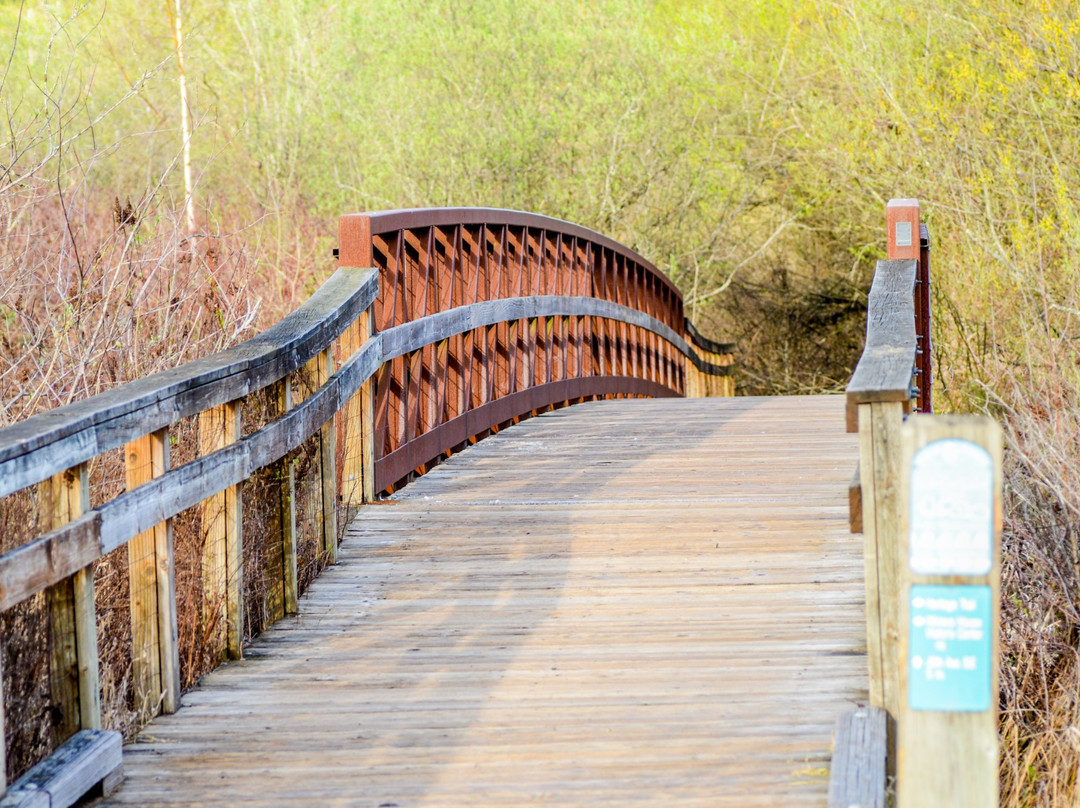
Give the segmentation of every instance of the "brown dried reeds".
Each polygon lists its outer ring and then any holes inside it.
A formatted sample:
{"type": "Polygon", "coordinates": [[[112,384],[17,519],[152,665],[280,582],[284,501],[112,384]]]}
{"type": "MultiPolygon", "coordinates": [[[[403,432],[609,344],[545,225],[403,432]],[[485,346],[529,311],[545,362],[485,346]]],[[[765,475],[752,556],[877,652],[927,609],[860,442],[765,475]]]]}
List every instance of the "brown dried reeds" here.
{"type": "Polygon", "coordinates": [[[1001,677],[1002,805],[1027,807],[1077,805],[1080,794],[1080,538],[1080,393],[1059,373],[1028,374],[1005,390],[1009,404],[998,398],[1009,442],[1006,457],[1006,506],[1002,582],[1002,656],[1001,677]]]}

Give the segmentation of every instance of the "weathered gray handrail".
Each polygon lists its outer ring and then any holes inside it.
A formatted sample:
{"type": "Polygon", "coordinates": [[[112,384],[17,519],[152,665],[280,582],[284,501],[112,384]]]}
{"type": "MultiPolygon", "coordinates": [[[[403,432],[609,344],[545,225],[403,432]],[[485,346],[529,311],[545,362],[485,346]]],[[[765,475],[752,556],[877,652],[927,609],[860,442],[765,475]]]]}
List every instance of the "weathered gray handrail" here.
{"type": "Polygon", "coordinates": [[[914,298],[917,262],[913,260],[879,260],[868,300],[866,344],[864,350],[846,389],[848,432],[858,430],[857,409],[859,405],[874,402],[902,402],[909,406],[912,395],[912,376],[916,358],[916,343],[914,298]]]}
{"type": "Polygon", "coordinates": [[[732,354],[736,348],[736,344],[732,342],[717,342],[702,335],[692,321],[687,317],[684,322],[684,328],[689,342],[694,346],[706,352],[716,354],[732,354]]]}
{"type": "Polygon", "coordinates": [[[266,331],[230,349],[132,382],[86,399],[26,419],[0,431],[0,497],[42,481],[109,450],[184,418],[262,389],[302,367],[373,304],[378,289],[376,272],[342,267],[305,304],[266,331]]]}

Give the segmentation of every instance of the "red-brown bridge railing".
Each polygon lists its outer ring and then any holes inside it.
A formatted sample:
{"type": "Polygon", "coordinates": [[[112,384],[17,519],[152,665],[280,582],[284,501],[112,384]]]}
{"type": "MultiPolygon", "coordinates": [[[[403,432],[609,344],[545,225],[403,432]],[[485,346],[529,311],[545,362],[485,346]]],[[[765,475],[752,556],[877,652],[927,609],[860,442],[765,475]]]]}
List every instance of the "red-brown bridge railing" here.
{"type": "Polygon", "coordinates": [[[306,304],[266,332],[225,352],[129,384],[0,430],[0,509],[16,504],[33,530],[27,541],[0,555],[0,616],[5,626],[0,659],[15,660],[19,670],[0,671],[7,719],[0,714],[10,766],[0,756],[0,786],[59,744],[65,746],[10,789],[36,799],[48,790],[60,758],[79,770],[77,790],[65,775],[61,787],[78,795],[115,770],[120,736],[95,734],[107,716],[126,709],[144,719],[179,707],[184,661],[237,657],[251,632],[295,611],[303,583],[338,552],[338,511],[372,500],[470,441],[542,410],[589,399],[634,396],[731,395],[732,345],[710,342],[685,324],[680,293],[655,266],[622,245],[576,225],[532,214],[481,208],[350,215],[340,219],[340,268],[306,304]],[[98,648],[123,648],[124,670],[108,671],[105,698],[127,702],[103,711],[98,648]],[[96,587],[127,572],[122,601],[104,601],[96,587]],[[100,485],[101,469],[116,466],[123,484],[100,485]],[[178,632],[178,608],[196,625],[178,632]],[[254,499],[261,500],[260,518],[247,519],[254,499]],[[308,468],[314,484],[298,479],[297,467],[308,468]],[[126,696],[114,694],[119,682],[131,682],[126,696]],[[182,554],[173,526],[188,544],[182,554]],[[297,453],[316,446],[300,464],[297,453]]]}
{"type": "Polygon", "coordinates": [[[663,273],[637,253],[612,240],[580,226],[530,213],[479,208],[395,211],[345,216],[339,222],[340,261],[345,265],[374,266],[380,270],[381,287],[374,314],[388,360],[377,377],[374,406],[375,490],[386,489],[462,443],[532,412],[591,398],[617,396],[730,395],[731,346],[706,341],[684,322],[681,293],[663,273]]]}

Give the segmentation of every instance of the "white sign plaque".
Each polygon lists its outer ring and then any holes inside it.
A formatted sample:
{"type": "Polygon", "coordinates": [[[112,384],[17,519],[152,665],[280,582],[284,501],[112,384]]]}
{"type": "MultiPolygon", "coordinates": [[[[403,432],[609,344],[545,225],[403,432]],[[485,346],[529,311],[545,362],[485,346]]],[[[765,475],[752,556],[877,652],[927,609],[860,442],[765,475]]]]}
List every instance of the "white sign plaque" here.
{"type": "Polygon", "coordinates": [[[993,463],[990,454],[977,444],[962,439],[944,439],[930,443],[915,454],[911,466],[910,491],[909,563],[912,572],[935,575],[982,575],[991,571],[993,563],[993,463]]]}
{"type": "Polygon", "coordinates": [[[897,221],[895,224],[895,232],[896,246],[901,247],[908,247],[912,246],[912,236],[913,232],[912,223],[907,221],[897,221]]]}

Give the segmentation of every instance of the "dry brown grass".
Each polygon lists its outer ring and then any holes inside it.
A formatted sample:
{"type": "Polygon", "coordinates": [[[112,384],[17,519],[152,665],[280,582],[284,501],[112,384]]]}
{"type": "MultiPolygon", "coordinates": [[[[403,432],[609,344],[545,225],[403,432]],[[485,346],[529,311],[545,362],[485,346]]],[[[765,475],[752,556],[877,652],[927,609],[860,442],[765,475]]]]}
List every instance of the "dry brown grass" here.
{"type": "Polygon", "coordinates": [[[1026,373],[1021,381],[1004,387],[1010,403],[1001,407],[1008,440],[1006,459],[1006,516],[1002,584],[1002,805],[1022,807],[1076,805],[1080,794],[1080,592],[1080,429],[1080,403],[1077,392],[1058,375],[1040,375],[1037,383],[1026,373]]]}

